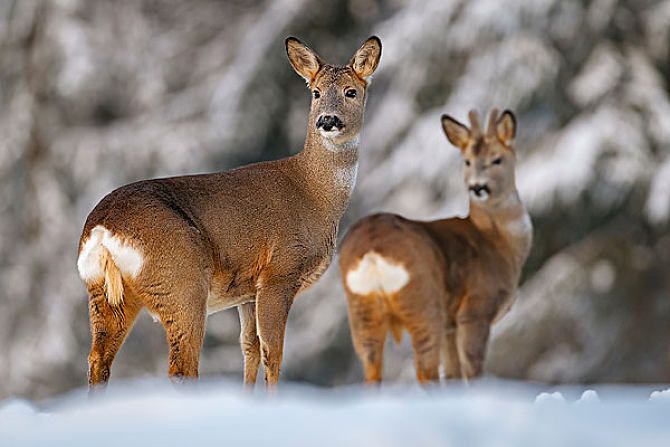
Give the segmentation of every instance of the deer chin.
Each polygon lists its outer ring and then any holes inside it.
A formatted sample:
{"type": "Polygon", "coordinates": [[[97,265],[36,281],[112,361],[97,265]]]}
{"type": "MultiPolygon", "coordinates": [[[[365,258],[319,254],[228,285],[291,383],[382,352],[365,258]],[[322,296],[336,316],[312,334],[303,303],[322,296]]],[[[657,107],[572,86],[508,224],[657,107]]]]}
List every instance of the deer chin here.
{"type": "Polygon", "coordinates": [[[323,143],[326,149],[331,152],[339,152],[358,148],[360,140],[359,134],[350,137],[341,131],[333,132],[335,131],[324,132],[326,131],[321,131],[323,143]]]}

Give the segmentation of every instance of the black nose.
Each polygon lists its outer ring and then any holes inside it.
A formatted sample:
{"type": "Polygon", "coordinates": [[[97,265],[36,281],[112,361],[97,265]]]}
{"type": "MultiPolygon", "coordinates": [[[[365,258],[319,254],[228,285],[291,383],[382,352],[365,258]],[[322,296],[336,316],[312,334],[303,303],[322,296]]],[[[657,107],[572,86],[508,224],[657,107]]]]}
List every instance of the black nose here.
{"type": "Polygon", "coordinates": [[[485,193],[490,194],[490,191],[487,185],[483,184],[474,184],[469,187],[470,190],[474,192],[476,196],[480,196],[482,192],[487,192],[485,193]]]}
{"type": "Polygon", "coordinates": [[[321,115],[318,119],[316,125],[317,129],[321,128],[326,131],[330,131],[334,128],[341,130],[344,126],[341,120],[335,115],[321,115]]]}

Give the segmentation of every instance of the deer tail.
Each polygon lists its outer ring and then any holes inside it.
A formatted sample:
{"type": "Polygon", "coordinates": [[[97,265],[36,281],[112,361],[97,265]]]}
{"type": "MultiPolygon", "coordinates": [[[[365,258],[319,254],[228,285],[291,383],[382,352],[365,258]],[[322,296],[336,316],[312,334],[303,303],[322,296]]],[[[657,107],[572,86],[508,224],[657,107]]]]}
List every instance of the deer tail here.
{"type": "Polygon", "coordinates": [[[114,262],[113,258],[109,250],[105,247],[101,245],[101,256],[100,260],[102,269],[104,273],[104,287],[106,299],[112,308],[116,309],[120,309],[123,303],[124,287],[121,273],[118,267],[114,262]]]}
{"type": "Polygon", "coordinates": [[[391,333],[396,344],[400,343],[402,339],[403,329],[403,324],[395,317],[391,316],[389,323],[391,333]]]}

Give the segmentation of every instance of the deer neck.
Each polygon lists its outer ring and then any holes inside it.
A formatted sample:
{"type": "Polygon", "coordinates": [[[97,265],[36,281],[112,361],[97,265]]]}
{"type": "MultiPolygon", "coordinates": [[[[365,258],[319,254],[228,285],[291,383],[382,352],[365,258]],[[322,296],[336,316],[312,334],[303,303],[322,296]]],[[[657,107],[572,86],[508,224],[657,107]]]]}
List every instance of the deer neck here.
{"type": "Polygon", "coordinates": [[[334,218],[338,220],[345,211],[354,188],[357,174],[358,162],[358,152],[359,140],[358,136],[344,143],[337,144],[321,135],[318,131],[308,133],[303,151],[296,157],[303,181],[303,185],[319,207],[323,207],[334,218]]]}
{"type": "Polygon", "coordinates": [[[511,251],[514,262],[519,267],[525,262],[530,249],[532,238],[532,225],[530,217],[522,203],[516,189],[494,206],[483,205],[476,201],[470,199],[470,219],[478,229],[495,240],[501,240],[511,251]]]}

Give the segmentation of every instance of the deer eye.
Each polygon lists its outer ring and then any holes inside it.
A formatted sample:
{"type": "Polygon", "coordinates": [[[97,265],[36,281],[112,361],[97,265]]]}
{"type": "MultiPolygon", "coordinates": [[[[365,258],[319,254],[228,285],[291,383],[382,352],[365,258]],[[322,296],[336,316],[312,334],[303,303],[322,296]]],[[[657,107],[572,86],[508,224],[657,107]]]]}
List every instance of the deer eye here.
{"type": "Polygon", "coordinates": [[[469,160],[465,160],[465,164],[466,166],[470,166],[470,161],[469,160]]]}
{"type": "Polygon", "coordinates": [[[345,96],[349,98],[355,98],[357,95],[357,91],[354,89],[349,89],[345,92],[345,96]]]}
{"type": "Polygon", "coordinates": [[[319,91],[315,90],[313,92],[313,97],[316,99],[320,98],[321,95],[319,91]]]}
{"type": "Polygon", "coordinates": [[[493,165],[500,165],[502,162],[502,158],[501,157],[494,159],[492,162],[493,165]]]}

